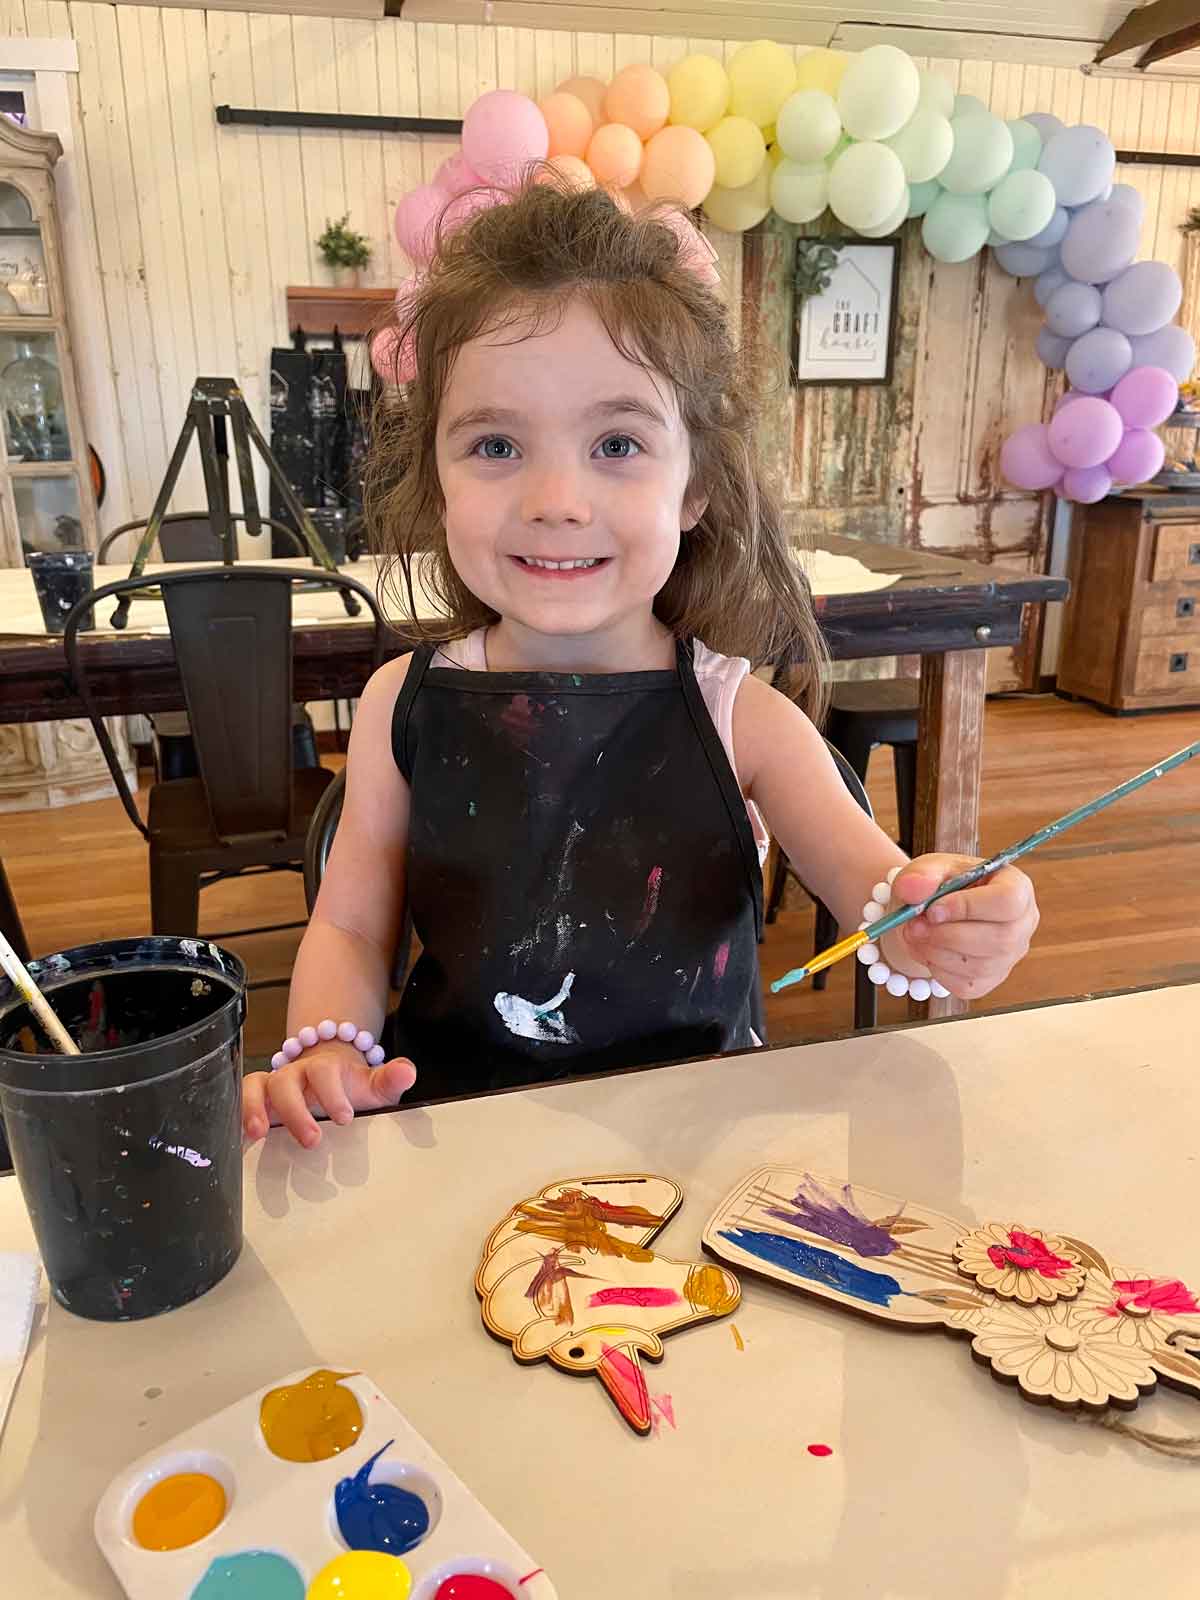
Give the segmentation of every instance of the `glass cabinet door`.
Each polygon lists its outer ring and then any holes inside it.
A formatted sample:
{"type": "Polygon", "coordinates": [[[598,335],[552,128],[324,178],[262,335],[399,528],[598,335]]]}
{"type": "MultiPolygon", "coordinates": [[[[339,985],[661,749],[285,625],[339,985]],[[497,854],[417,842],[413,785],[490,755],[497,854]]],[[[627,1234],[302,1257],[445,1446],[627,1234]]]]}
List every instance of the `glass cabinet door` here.
{"type": "Polygon", "coordinates": [[[28,199],[14,184],[0,180],[0,315],[48,316],[51,309],[44,247],[41,228],[34,218],[28,199]]]}
{"type": "Polygon", "coordinates": [[[5,447],[9,463],[65,462],[71,460],[71,444],[54,333],[0,332],[0,406],[3,412],[5,447]]]}

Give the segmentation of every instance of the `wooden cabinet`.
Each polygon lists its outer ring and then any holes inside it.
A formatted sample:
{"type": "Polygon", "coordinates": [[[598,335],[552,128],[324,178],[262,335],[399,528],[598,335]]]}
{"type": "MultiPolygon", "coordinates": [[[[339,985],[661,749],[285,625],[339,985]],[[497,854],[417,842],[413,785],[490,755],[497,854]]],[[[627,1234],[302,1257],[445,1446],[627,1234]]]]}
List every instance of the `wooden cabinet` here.
{"type": "Polygon", "coordinates": [[[1077,508],[1073,517],[1068,574],[1072,589],[1066,608],[1057,680],[1060,692],[1088,699],[1117,712],[1200,705],[1200,495],[1178,496],[1113,497],[1094,506],[1077,508]]]}

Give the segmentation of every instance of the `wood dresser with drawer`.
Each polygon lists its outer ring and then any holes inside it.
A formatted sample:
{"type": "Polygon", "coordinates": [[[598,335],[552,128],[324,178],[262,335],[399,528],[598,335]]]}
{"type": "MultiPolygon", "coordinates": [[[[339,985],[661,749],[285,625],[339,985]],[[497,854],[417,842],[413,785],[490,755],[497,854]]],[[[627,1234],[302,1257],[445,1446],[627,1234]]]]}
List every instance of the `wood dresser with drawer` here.
{"type": "Polygon", "coordinates": [[[1075,508],[1072,521],[1068,570],[1071,588],[1066,607],[1057,676],[1058,692],[1092,701],[1117,713],[1200,705],[1200,494],[1130,494],[1075,508]]]}

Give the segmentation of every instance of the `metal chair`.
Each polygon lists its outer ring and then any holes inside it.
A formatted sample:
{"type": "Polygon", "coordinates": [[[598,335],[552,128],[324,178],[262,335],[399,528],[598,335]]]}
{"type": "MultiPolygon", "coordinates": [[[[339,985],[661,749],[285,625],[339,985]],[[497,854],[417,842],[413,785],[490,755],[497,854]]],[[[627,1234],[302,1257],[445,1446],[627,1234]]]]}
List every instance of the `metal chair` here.
{"type": "MultiPolygon", "coordinates": [[[[125,579],[101,587],[74,608],[65,621],[64,643],[69,673],[89,717],[127,815],[149,843],[152,931],[187,936],[197,933],[200,890],[217,881],[249,871],[301,870],[310,821],[334,775],[321,767],[293,770],[291,733],[292,681],[291,593],[296,585],[314,583],[313,569],[238,566],[160,573],[153,579],[162,592],[199,760],[200,776],[157,783],[150,788],[146,822],[139,813],[94,698],[78,636],[87,614],[106,599],[145,587],[145,579],[125,579]]],[[[375,624],[373,666],[382,660],[385,623],[375,598],[360,582],[341,574],[320,572],[315,579],[324,586],[353,592],[370,610],[375,624]]]]}
{"type": "MultiPolygon", "coordinates": [[[[212,528],[208,511],[168,513],[160,525],[159,546],[162,560],[169,563],[188,563],[223,560],[220,542],[212,528]]],[[[125,523],[109,532],[100,543],[97,554],[97,565],[104,565],[110,549],[118,539],[129,533],[146,529],[149,518],[141,517],[125,523]]],[[[303,558],[306,553],[305,546],[294,530],[287,525],[267,517],[259,517],[262,528],[289,541],[295,554],[303,558]]],[[[231,514],[231,522],[246,523],[245,515],[231,514]]]]}

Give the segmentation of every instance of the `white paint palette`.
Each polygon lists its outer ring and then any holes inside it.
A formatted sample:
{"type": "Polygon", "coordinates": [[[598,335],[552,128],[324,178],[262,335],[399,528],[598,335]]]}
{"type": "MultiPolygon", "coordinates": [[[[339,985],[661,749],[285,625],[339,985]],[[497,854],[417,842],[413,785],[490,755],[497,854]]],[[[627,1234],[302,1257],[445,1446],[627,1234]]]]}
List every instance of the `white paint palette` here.
{"type": "Polygon", "coordinates": [[[512,1539],[365,1374],[310,1368],[248,1396],[137,1460],[111,1483],[97,1507],[94,1524],[96,1540],[130,1600],[557,1600],[556,1590],[538,1563],[512,1539]]]}

